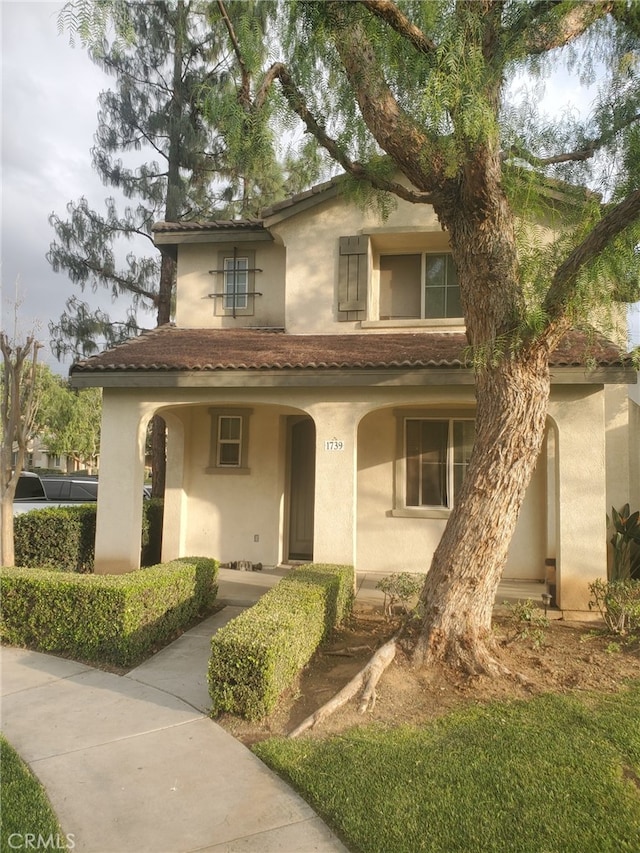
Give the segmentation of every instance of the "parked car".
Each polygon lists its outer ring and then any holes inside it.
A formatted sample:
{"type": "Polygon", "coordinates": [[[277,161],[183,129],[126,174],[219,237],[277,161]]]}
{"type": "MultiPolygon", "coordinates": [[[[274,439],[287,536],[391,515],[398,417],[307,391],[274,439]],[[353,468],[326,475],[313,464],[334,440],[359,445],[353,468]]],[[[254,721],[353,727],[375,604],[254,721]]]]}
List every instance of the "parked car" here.
{"type": "MultiPolygon", "coordinates": [[[[22,472],[19,479],[14,500],[14,515],[23,513],[33,509],[51,506],[71,506],[83,503],[96,503],[98,495],[98,477],[77,477],[62,475],[49,475],[42,477],[32,472],[22,472]]],[[[147,499],[151,497],[151,487],[146,484],[143,488],[143,498],[147,499]]]]}
{"type": "Polygon", "coordinates": [[[33,509],[38,509],[50,507],[76,505],[81,502],[96,501],[96,497],[80,499],[51,499],[46,492],[42,479],[36,473],[23,471],[20,475],[16,489],[13,504],[14,515],[25,513],[33,509]]]}
{"type": "Polygon", "coordinates": [[[66,476],[43,476],[41,479],[47,498],[52,501],[91,502],[97,501],[98,489],[98,479],[89,477],[77,478],[66,476]]]}

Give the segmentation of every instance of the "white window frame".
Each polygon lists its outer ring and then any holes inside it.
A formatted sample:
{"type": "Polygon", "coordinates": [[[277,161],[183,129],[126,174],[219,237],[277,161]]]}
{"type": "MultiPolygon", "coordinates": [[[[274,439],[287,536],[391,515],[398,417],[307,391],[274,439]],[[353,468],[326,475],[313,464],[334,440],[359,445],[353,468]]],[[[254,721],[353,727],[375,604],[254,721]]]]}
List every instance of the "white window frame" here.
{"type": "MultiPolygon", "coordinates": [[[[426,279],[427,267],[427,258],[438,256],[452,259],[452,252],[440,249],[428,250],[410,250],[403,251],[382,250],[378,254],[378,272],[377,303],[379,307],[381,300],[381,294],[380,267],[382,258],[387,257],[414,256],[420,256],[421,262],[420,282],[417,284],[420,288],[420,316],[413,318],[391,318],[372,322],[394,325],[398,324],[409,325],[413,323],[432,325],[460,325],[464,323],[463,315],[458,316],[426,317],[427,305],[427,283],[426,279]]],[[[445,281],[445,292],[449,288],[445,281]]]]}
{"type": "Polygon", "coordinates": [[[219,474],[247,474],[251,472],[248,464],[250,418],[253,412],[250,408],[223,407],[209,408],[211,423],[209,464],[206,469],[206,473],[219,474]],[[230,418],[240,420],[239,429],[239,437],[231,439],[221,438],[221,428],[224,420],[230,418]],[[238,447],[238,463],[230,463],[222,461],[222,448],[226,445],[234,445],[238,447]]]}
{"type": "Polygon", "coordinates": [[[250,260],[248,256],[224,257],[223,290],[223,305],[225,311],[243,311],[248,308],[249,276],[250,260]],[[243,282],[239,285],[239,273],[244,273],[243,282]]]}
{"type": "MultiPolygon", "coordinates": [[[[426,316],[427,304],[427,293],[428,289],[427,282],[427,258],[438,256],[445,258],[445,274],[447,279],[449,277],[447,272],[448,266],[447,260],[450,258],[453,264],[453,257],[451,252],[442,252],[430,251],[422,253],[422,270],[421,275],[422,279],[421,304],[421,319],[432,321],[449,320],[463,320],[463,316],[452,316],[428,317],[426,316]]],[[[445,306],[448,300],[448,291],[451,289],[445,280],[444,288],[445,292],[445,306]]],[[[456,284],[459,292],[459,283],[456,284]]],[[[456,272],[456,280],[457,278],[457,270],[456,272]]]]}
{"type": "Polygon", "coordinates": [[[468,411],[462,411],[451,414],[427,414],[423,411],[414,411],[399,410],[395,411],[397,426],[397,446],[395,472],[395,484],[394,505],[390,515],[402,517],[448,518],[455,502],[454,472],[455,464],[454,424],[462,421],[475,423],[475,416],[468,411]],[[448,422],[446,458],[446,471],[447,505],[410,505],[407,500],[408,488],[407,451],[407,421],[448,422]]]}
{"type": "Polygon", "coordinates": [[[217,254],[217,269],[209,271],[216,276],[215,312],[217,316],[234,317],[253,316],[255,312],[255,299],[257,294],[255,290],[256,262],[256,249],[239,248],[235,247],[230,249],[220,249],[217,254]],[[239,289],[237,279],[239,275],[243,281],[239,289]],[[234,282],[235,284],[235,307],[234,304],[234,282]]]}

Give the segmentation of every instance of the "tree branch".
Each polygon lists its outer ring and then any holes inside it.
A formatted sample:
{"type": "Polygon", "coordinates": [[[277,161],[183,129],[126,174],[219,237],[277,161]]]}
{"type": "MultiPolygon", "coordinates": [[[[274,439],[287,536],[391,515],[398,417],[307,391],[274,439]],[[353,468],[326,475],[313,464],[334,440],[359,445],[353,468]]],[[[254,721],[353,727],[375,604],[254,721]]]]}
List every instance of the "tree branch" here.
{"type": "Polygon", "coordinates": [[[437,49],[437,45],[430,39],[400,11],[396,4],[390,0],[359,0],[368,10],[381,19],[413,45],[420,52],[427,55],[431,54],[437,49]]]}
{"type": "Polygon", "coordinates": [[[217,4],[222,18],[230,38],[237,61],[240,68],[241,76],[241,84],[238,99],[241,105],[246,109],[250,109],[251,103],[250,81],[251,77],[249,70],[244,59],[240,45],[232,23],[230,19],[223,0],[217,0],[217,4]]]}
{"type": "Polygon", "coordinates": [[[624,122],[616,126],[587,143],[582,148],[572,152],[567,152],[547,157],[539,157],[516,145],[512,145],[503,155],[503,161],[512,156],[524,160],[534,166],[541,167],[568,162],[582,162],[594,156],[597,151],[618,133],[640,120],[640,113],[637,113],[624,122]]]}
{"type": "MultiPolygon", "coordinates": [[[[243,108],[255,112],[263,107],[273,84],[278,80],[284,96],[290,107],[302,121],[307,130],[352,177],[368,183],[376,189],[392,193],[411,203],[431,203],[433,199],[431,192],[415,190],[373,174],[361,163],[350,159],[335,139],[329,136],[324,128],[307,107],[304,97],[295,84],[287,67],[281,62],[273,63],[266,73],[252,101],[250,91],[250,76],[242,52],[241,46],[225,7],[224,0],[216,0],[231,41],[236,58],[240,67],[243,81],[237,98],[243,108]]],[[[364,0],[378,7],[380,14],[386,6],[385,16],[393,17],[399,27],[403,20],[406,29],[413,25],[396,9],[397,15],[393,13],[394,4],[384,0],[364,0]]],[[[417,37],[418,30],[414,27],[415,31],[410,38],[413,42],[417,37]]]]}
{"type": "MultiPolygon", "coordinates": [[[[360,162],[351,160],[340,146],[335,139],[329,136],[307,107],[302,93],[297,89],[287,68],[281,63],[277,63],[268,70],[265,80],[269,82],[269,86],[275,79],[279,81],[284,95],[291,108],[303,122],[306,128],[339,164],[354,178],[370,183],[374,188],[390,192],[411,203],[432,203],[432,193],[413,190],[398,183],[373,174],[360,162]]],[[[266,87],[264,82],[260,91],[266,87]]]]}
{"type": "Polygon", "coordinates": [[[580,245],[576,247],[556,271],[544,303],[544,310],[552,323],[561,319],[568,301],[573,294],[578,277],[583,267],[600,254],[612,240],[640,216],[640,190],[636,190],[627,196],[623,201],[611,208],[580,245]]]}
{"type": "MultiPolygon", "coordinates": [[[[113,281],[125,290],[147,299],[155,306],[158,301],[158,294],[149,291],[136,284],[132,279],[128,279],[113,273],[108,273],[109,280],[113,281]]],[[[105,272],[103,268],[96,264],[92,263],[86,258],[80,260],[82,265],[87,271],[99,277],[104,276],[105,272]]]]}
{"type": "MultiPolygon", "coordinates": [[[[566,45],[580,36],[597,20],[610,13],[615,5],[614,0],[582,0],[582,2],[569,5],[568,10],[562,17],[551,17],[547,21],[533,20],[522,34],[521,45],[523,50],[530,55],[541,54],[566,45]]],[[[551,12],[563,4],[547,3],[537,4],[545,13],[548,7],[551,12]]]]}
{"type": "Polygon", "coordinates": [[[366,125],[382,149],[390,155],[399,168],[420,191],[433,194],[443,189],[446,179],[446,168],[441,151],[400,106],[382,74],[377,55],[360,22],[351,18],[347,20],[345,13],[350,4],[331,3],[331,15],[332,37],[366,125]]]}

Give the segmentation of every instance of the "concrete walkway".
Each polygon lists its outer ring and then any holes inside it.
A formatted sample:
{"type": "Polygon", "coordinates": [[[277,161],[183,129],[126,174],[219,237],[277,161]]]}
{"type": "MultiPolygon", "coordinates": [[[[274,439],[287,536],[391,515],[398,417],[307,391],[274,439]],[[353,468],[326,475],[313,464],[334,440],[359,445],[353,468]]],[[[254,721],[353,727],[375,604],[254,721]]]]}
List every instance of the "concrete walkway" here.
{"type": "Polygon", "coordinates": [[[275,570],[249,574],[222,570],[219,599],[230,604],[123,677],[58,657],[9,647],[1,649],[2,731],[44,785],[65,833],[71,835],[76,853],[218,853],[347,851],[307,804],[241,744],[205,715],[209,705],[206,676],[211,635],[280,579],[284,572],[275,570]]]}
{"type": "MultiPolygon", "coordinates": [[[[208,717],[209,701],[206,677],[211,635],[286,575],[286,568],[247,573],[222,569],[218,599],[226,607],[122,677],[59,657],[8,647],[1,649],[2,731],[45,786],[64,833],[71,834],[77,853],[214,853],[347,851],[307,804],[241,744],[208,717]]],[[[375,587],[381,575],[359,575],[357,597],[362,604],[381,604],[383,596],[375,587]]],[[[520,586],[505,597],[528,597],[520,586]]]]}

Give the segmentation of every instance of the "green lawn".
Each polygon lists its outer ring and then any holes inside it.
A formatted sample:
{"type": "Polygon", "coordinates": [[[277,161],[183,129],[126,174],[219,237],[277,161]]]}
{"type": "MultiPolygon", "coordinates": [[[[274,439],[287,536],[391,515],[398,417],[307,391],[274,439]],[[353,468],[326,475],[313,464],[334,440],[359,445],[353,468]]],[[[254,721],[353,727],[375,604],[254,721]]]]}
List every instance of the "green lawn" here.
{"type": "Polygon", "coordinates": [[[271,739],[253,747],[257,755],[289,781],[341,836],[352,851],[390,853],[503,851],[509,853],[632,853],[640,852],[640,681],[617,695],[545,696],[508,705],[492,705],[456,713],[423,726],[390,728],[366,726],[329,739],[271,739]]]}
{"type": "Polygon", "coordinates": [[[0,734],[0,750],[2,797],[0,848],[2,853],[28,849],[43,849],[66,850],[66,839],[60,827],[43,788],[38,781],[8,742],[0,734]]]}

